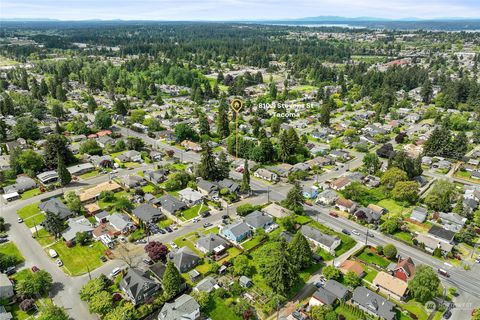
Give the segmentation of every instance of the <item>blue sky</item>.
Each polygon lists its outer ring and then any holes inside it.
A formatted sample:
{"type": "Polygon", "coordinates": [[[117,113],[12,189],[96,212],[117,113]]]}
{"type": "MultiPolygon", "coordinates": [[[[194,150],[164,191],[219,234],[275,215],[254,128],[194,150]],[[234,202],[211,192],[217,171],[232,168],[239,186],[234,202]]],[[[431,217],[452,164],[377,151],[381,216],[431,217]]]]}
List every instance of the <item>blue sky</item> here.
{"type": "Polygon", "coordinates": [[[277,19],[332,15],[351,17],[367,16],[371,17],[394,18],[416,17],[423,18],[457,17],[480,18],[480,0],[474,0],[120,0],[119,0],[0,0],[0,18],[48,18],[68,20],[99,19],[159,20],[224,20],[247,19],[277,19]]]}

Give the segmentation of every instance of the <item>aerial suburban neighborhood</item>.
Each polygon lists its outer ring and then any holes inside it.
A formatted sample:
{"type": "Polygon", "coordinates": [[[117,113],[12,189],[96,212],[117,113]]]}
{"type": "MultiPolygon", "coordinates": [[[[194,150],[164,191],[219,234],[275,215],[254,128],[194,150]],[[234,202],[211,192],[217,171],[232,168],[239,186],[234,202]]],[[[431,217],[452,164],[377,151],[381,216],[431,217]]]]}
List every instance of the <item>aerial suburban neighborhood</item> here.
{"type": "Polygon", "coordinates": [[[271,319],[308,320],[480,319],[480,32],[460,32],[414,25],[407,27],[363,25],[355,28],[266,23],[224,23],[92,22],[1,22],[0,51],[0,319],[211,320],[271,319]]]}

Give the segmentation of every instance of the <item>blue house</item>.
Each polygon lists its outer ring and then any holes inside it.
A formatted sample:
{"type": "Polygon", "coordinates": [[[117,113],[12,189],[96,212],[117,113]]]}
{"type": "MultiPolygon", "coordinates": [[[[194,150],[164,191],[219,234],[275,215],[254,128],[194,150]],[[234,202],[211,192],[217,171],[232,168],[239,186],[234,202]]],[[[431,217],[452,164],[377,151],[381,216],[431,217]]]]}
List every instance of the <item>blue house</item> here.
{"type": "Polygon", "coordinates": [[[314,187],[310,187],[303,190],[303,194],[304,198],[309,199],[313,199],[317,197],[318,193],[318,188],[314,187]]]}
{"type": "Polygon", "coordinates": [[[243,221],[239,221],[226,226],[219,233],[229,240],[233,242],[239,243],[251,236],[252,232],[252,231],[248,225],[244,222],[243,221]]]}

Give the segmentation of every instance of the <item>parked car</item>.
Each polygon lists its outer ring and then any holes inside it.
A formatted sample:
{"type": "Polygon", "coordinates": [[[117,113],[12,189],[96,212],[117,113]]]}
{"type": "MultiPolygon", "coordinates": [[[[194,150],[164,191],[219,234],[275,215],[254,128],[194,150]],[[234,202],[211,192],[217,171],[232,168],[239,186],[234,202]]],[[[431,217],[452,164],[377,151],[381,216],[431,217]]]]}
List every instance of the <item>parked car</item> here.
{"type": "Polygon", "coordinates": [[[62,265],[63,267],[63,263],[61,259],[56,259],[56,262],[57,266],[61,267],[62,265]]]}
{"type": "Polygon", "coordinates": [[[347,235],[351,235],[350,231],[346,230],[347,229],[342,229],[342,233],[343,233],[347,235]]]}
{"type": "Polygon", "coordinates": [[[162,234],[166,234],[166,231],[164,229],[160,228],[159,227],[159,232],[162,234]]]}
{"type": "Polygon", "coordinates": [[[210,216],[210,211],[204,211],[206,212],[202,212],[201,215],[204,219],[205,218],[209,216],[210,216]]]}
{"type": "Polygon", "coordinates": [[[169,227],[167,226],[165,229],[166,231],[170,233],[174,231],[169,227]]]}
{"type": "Polygon", "coordinates": [[[443,318],[445,319],[449,319],[450,318],[452,314],[450,310],[448,310],[443,314],[443,318]]]}
{"type": "Polygon", "coordinates": [[[336,212],[332,211],[331,212],[330,210],[329,215],[334,217],[338,217],[338,214],[336,212]]]}
{"type": "Polygon", "coordinates": [[[445,277],[450,277],[450,275],[446,270],[439,268],[437,271],[439,274],[445,277]]]}
{"type": "Polygon", "coordinates": [[[102,256],[101,254],[100,259],[102,262],[106,262],[108,260],[103,254],[102,256]]]}
{"type": "Polygon", "coordinates": [[[117,267],[113,269],[109,276],[111,278],[112,278],[118,275],[123,270],[119,267],[117,267]]]}
{"type": "Polygon", "coordinates": [[[58,257],[58,253],[53,249],[49,249],[49,255],[51,258],[55,258],[58,257]]]}
{"type": "Polygon", "coordinates": [[[222,215],[222,219],[229,219],[229,216],[227,215],[222,215]]]}
{"type": "Polygon", "coordinates": [[[0,243],[4,243],[9,241],[8,238],[0,238],[0,243]]]}
{"type": "Polygon", "coordinates": [[[153,265],[154,263],[151,259],[147,258],[145,258],[144,257],[143,262],[148,265],[153,265]]]}
{"type": "Polygon", "coordinates": [[[170,246],[174,249],[177,249],[178,248],[177,244],[173,243],[175,242],[170,242],[170,246]]]}
{"type": "Polygon", "coordinates": [[[18,223],[22,223],[23,221],[23,219],[21,218],[19,218],[17,219],[18,223]]]}
{"type": "Polygon", "coordinates": [[[16,273],[16,267],[14,266],[10,266],[12,267],[9,267],[2,272],[4,273],[8,276],[12,275],[16,273]]]}
{"type": "Polygon", "coordinates": [[[192,222],[195,223],[199,222],[200,220],[201,219],[197,217],[193,219],[192,222]]]}
{"type": "Polygon", "coordinates": [[[40,269],[36,266],[32,266],[31,268],[32,272],[38,272],[40,269]]]}
{"type": "Polygon", "coordinates": [[[205,223],[204,223],[203,227],[206,228],[207,228],[213,225],[212,223],[207,222],[205,223]]]}
{"type": "Polygon", "coordinates": [[[357,230],[353,229],[351,232],[355,235],[360,236],[360,234],[357,230]]]}

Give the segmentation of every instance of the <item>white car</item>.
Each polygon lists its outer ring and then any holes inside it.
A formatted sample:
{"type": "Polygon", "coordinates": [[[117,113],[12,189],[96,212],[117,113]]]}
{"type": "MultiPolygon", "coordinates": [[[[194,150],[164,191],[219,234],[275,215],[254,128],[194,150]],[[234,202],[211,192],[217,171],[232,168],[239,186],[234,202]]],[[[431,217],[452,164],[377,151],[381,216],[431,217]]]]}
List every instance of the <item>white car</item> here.
{"type": "Polygon", "coordinates": [[[53,249],[49,249],[48,254],[49,252],[49,256],[52,258],[54,258],[58,257],[58,253],[53,249]]]}
{"type": "Polygon", "coordinates": [[[178,249],[178,246],[173,242],[171,242],[170,245],[173,249],[178,249]]]}
{"type": "Polygon", "coordinates": [[[17,219],[18,223],[22,223],[23,221],[23,219],[21,218],[19,218],[17,219]]]}
{"type": "Polygon", "coordinates": [[[353,229],[351,232],[355,235],[360,236],[360,234],[357,230],[353,229]]]}
{"type": "Polygon", "coordinates": [[[116,267],[118,268],[114,268],[110,274],[109,277],[112,278],[113,278],[119,274],[122,270],[120,267],[116,267]]]}
{"type": "Polygon", "coordinates": [[[63,267],[63,263],[61,259],[56,259],[56,262],[57,266],[61,267],[62,265],[63,267]]]}
{"type": "Polygon", "coordinates": [[[277,224],[273,224],[269,226],[264,230],[268,233],[272,232],[273,231],[279,227],[279,225],[277,224]]]}
{"type": "Polygon", "coordinates": [[[200,220],[201,219],[197,217],[192,220],[195,224],[196,223],[200,221],[200,220]]]}

